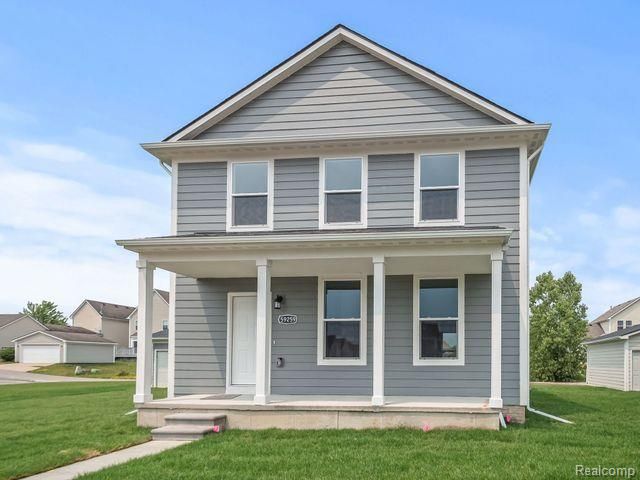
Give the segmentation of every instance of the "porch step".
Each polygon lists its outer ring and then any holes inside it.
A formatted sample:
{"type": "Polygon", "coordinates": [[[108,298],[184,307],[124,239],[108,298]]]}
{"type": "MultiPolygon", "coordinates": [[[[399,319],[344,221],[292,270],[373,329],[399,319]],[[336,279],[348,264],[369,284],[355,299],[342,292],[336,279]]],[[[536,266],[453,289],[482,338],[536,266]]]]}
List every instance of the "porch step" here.
{"type": "Polygon", "coordinates": [[[223,414],[217,413],[206,413],[188,412],[186,413],[176,413],[165,416],[165,421],[166,425],[186,425],[209,426],[219,425],[224,429],[227,417],[223,414]]]}
{"type": "Polygon", "coordinates": [[[217,426],[220,430],[224,429],[226,422],[226,415],[218,413],[195,413],[179,413],[167,415],[165,418],[166,425],[155,429],[151,432],[153,440],[197,440],[202,438],[206,435],[214,432],[217,426]]]}

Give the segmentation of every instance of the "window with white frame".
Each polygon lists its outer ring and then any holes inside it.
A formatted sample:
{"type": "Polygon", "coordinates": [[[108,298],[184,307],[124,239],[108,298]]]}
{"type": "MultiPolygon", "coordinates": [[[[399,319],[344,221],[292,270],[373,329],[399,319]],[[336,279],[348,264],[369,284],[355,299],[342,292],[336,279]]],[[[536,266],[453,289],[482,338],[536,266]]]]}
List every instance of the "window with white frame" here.
{"type": "Polygon", "coordinates": [[[162,329],[164,330],[168,330],[168,320],[163,320],[162,323],[162,329]]]}
{"type": "Polygon", "coordinates": [[[627,320],[626,323],[625,328],[630,328],[632,326],[632,322],[631,320],[627,320]]]}
{"type": "Polygon", "coordinates": [[[617,323],[617,330],[621,330],[625,328],[624,325],[624,321],[622,320],[618,320],[617,323]]]}
{"type": "Polygon", "coordinates": [[[364,159],[360,157],[352,158],[338,158],[326,159],[322,162],[321,199],[321,226],[328,227],[360,226],[364,225],[366,201],[365,188],[364,159]]]}
{"type": "Polygon", "coordinates": [[[232,229],[250,229],[258,227],[268,228],[270,224],[270,163],[266,161],[232,162],[230,166],[230,197],[227,199],[229,203],[227,211],[229,216],[228,227],[232,229]]]}
{"type": "Polygon", "coordinates": [[[462,217],[461,171],[461,153],[443,153],[441,154],[422,154],[418,156],[416,168],[417,172],[416,179],[416,223],[453,222],[459,222],[462,217]]]}
{"type": "Polygon", "coordinates": [[[463,287],[461,278],[422,278],[416,277],[414,287],[414,364],[436,364],[461,365],[464,361],[463,287]]]}
{"type": "Polygon", "coordinates": [[[364,279],[319,279],[318,344],[318,364],[364,365],[366,361],[366,324],[364,279]]]}

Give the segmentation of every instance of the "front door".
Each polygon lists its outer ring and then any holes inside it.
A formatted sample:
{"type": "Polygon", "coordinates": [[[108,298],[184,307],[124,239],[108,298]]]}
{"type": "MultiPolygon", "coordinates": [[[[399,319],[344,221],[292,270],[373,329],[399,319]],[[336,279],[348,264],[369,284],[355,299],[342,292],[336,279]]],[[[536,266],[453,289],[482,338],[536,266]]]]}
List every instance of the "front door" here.
{"type": "Polygon", "coordinates": [[[230,362],[231,372],[231,379],[230,386],[247,387],[248,390],[255,388],[256,360],[256,321],[257,300],[255,294],[236,294],[231,297],[231,320],[230,324],[231,334],[231,358],[230,362]]]}

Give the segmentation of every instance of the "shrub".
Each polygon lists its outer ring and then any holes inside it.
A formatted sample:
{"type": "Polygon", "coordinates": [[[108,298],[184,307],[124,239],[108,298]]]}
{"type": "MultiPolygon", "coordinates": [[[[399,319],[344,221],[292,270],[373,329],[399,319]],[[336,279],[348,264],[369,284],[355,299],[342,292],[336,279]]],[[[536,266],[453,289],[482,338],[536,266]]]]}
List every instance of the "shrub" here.
{"type": "Polygon", "coordinates": [[[7,361],[13,362],[15,359],[15,349],[12,347],[6,347],[8,348],[4,348],[0,349],[0,359],[7,361]]]}

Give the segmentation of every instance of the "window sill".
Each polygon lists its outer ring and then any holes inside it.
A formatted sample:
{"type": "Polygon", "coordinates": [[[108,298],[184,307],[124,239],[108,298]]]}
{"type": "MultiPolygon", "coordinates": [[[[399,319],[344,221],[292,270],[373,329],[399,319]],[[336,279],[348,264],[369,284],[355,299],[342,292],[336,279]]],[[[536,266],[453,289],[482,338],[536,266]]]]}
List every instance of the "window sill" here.
{"type": "Polygon", "coordinates": [[[227,226],[226,232],[256,232],[273,231],[273,227],[269,225],[257,225],[255,226],[227,226]]]}
{"type": "Polygon", "coordinates": [[[414,227],[445,226],[464,226],[464,221],[459,219],[453,220],[422,220],[414,222],[414,227]]]}
{"type": "Polygon", "coordinates": [[[333,359],[319,358],[317,361],[317,365],[328,366],[366,366],[366,359],[333,359]]]}
{"type": "Polygon", "coordinates": [[[340,229],[363,229],[368,228],[366,224],[362,222],[356,223],[323,223],[319,224],[319,229],[329,230],[340,229]]]}
{"type": "Polygon", "coordinates": [[[414,358],[413,362],[413,366],[465,366],[464,358],[452,359],[439,359],[435,358],[431,359],[416,359],[414,358]]]}

